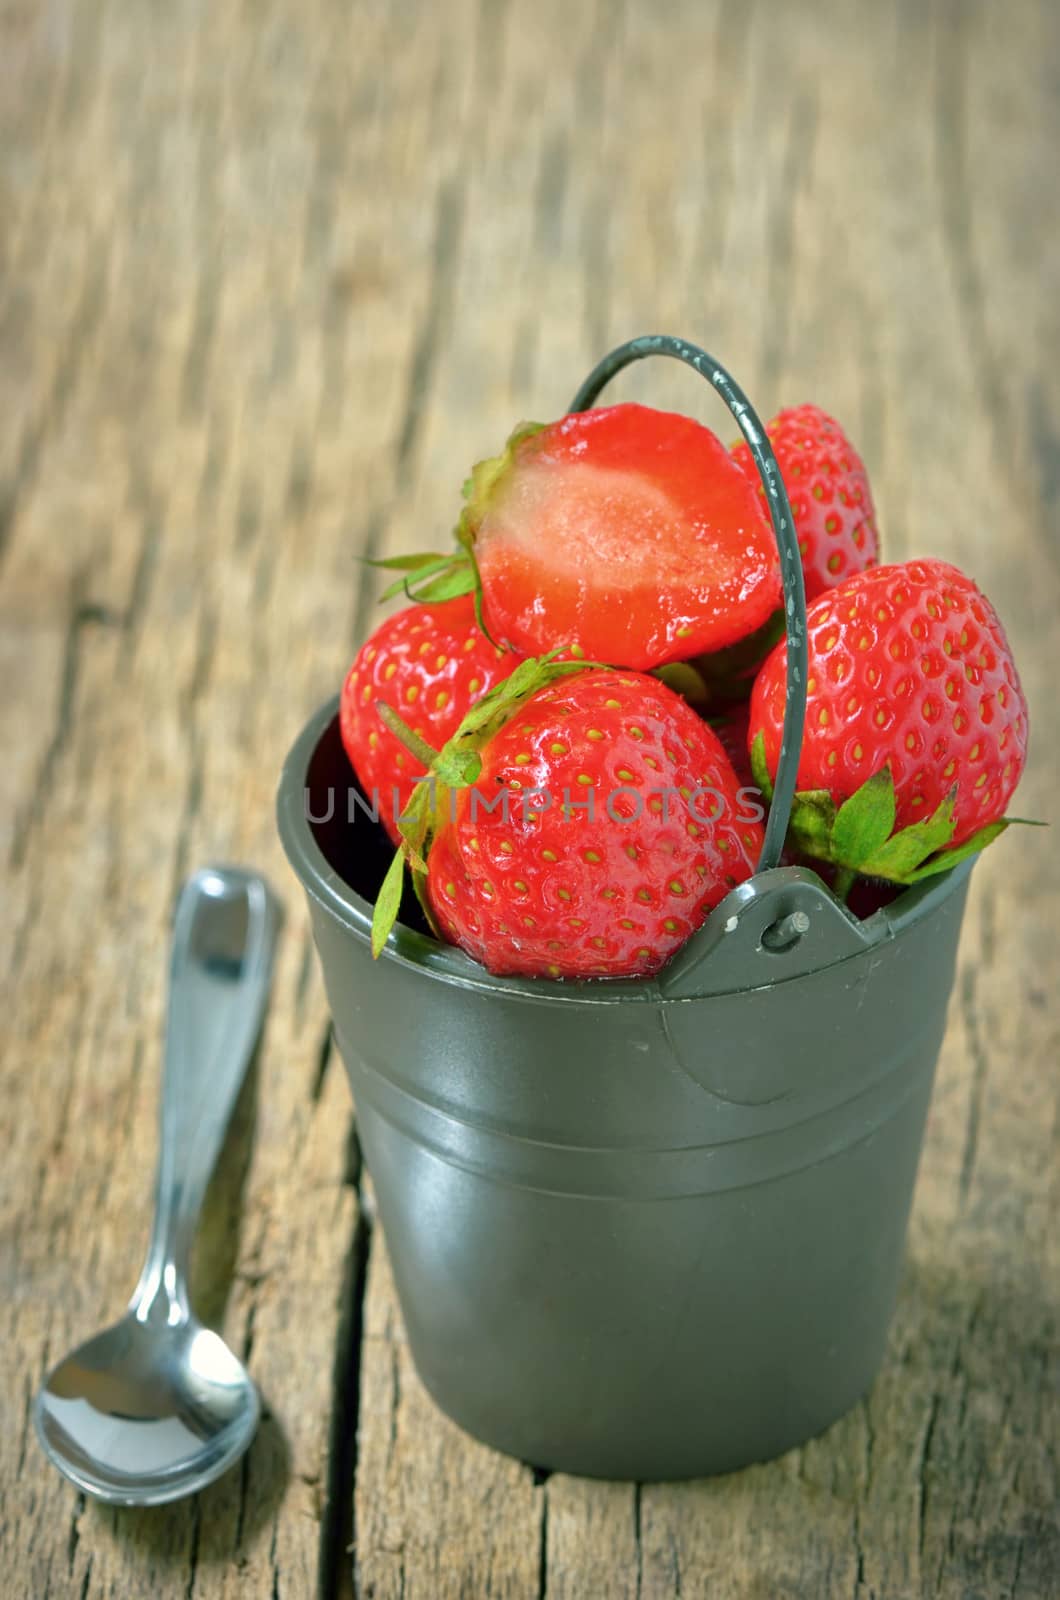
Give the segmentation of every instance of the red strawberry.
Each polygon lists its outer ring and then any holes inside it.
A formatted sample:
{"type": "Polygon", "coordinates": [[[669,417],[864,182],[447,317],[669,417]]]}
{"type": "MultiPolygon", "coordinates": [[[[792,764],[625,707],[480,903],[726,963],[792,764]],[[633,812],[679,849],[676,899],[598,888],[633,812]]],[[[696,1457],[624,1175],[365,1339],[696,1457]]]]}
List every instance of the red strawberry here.
{"type": "MultiPolygon", "coordinates": [[[[789,497],[802,556],[807,602],[857,572],[878,564],[878,544],[873,503],[867,474],[861,459],[837,422],[815,405],[805,404],[781,411],[766,427],[789,497]]],[[[732,449],[732,456],[765,501],[760,479],[747,444],[740,442],[732,449]]]]}
{"type": "MultiPolygon", "coordinates": [[[[794,845],[807,853],[873,877],[905,883],[944,869],[989,842],[1005,825],[1002,815],[1023,771],[1027,746],[1027,708],[1007,640],[993,607],[969,577],[938,560],[916,560],[860,573],[816,601],[808,610],[808,705],[792,831],[794,845]]],[[[776,647],[758,674],[752,698],[750,737],[756,777],[766,791],[776,771],[785,701],[786,643],[776,647]]]]}
{"type": "Polygon", "coordinates": [[[412,606],[389,617],[374,631],[356,657],[345,682],[340,703],[340,730],[346,753],[367,795],[379,795],[380,816],[395,843],[399,837],[394,818],[405,806],[423,769],[381,721],[374,704],[380,700],[394,706],[414,729],[433,746],[443,745],[455,732],[472,702],[506,676],[520,659],[492,645],[477,625],[470,595],[437,604],[412,606]]]}
{"type": "Polygon", "coordinates": [[[514,432],[502,456],[478,464],[464,490],[469,498],[458,531],[459,540],[473,554],[480,574],[486,623],[492,635],[527,655],[546,653],[562,640],[592,659],[643,670],[733,643],[760,626],[780,603],[779,566],[769,520],[752,488],[717,438],[694,420],[629,403],[573,414],[547,426],[527,425],[514,432]]]}
{"type": "MultiPolygon", "coordinates": [[[[499,704],[476,742],[474,723],[489,717],[489,705],[474,708],[466,738],[458,738],[437,760],[436,771],[449,788],[449,805],[431,805],[421,784],[420,829],[409,833],[409,854],[427,864],[419,884],[441,933],[498,974],[562,977],[641,976],[656,972],[699,926],[708,910],[754,870],[763,837],[753,809],[743,803],[734,772],[714,734],[675,694],[649,675],[529,661],[492,698],[499,704]]],[[[375,936],[377,950],[396,912],[401,880],[400,855],[379,898],[375,936]]]]}

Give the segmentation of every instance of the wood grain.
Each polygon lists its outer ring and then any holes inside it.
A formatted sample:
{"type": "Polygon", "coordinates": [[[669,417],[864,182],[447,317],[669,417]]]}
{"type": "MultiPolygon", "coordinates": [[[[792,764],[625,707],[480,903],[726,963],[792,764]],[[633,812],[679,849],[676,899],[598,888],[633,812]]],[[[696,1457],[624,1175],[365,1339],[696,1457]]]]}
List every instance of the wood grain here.
{"type": "MultiPolygon", "coordinates": [[[[0,664],[0,842],[10,866],[0,936],[3,975],[0,1216],[0,1571],[12,1596],[465,1596],[773,1600],[785,1596],[1045,1600],[1060,1588],[1057,1373],[1057,855],[1047,833],[1014,829],[977,868],[888,1364],[864,1405],[803,1451],[727,1479],[677,1486],[603,1485],[539,1475],[464,1438],[428,1401],[409,1361],[299,900],[272,835],[271,796],[284,751],[307,712],[335,687],[375,602],[357,557],[435,543],[453,519],[461,476],[520,416],[557,414],[602,351],[636,331],[680,331],[717,349],[765,411],[811,396],[846,421],[870,464],[888,553],[932,552],[968,567],[994,598],[1011,632],[1031,702],[1033,757],[1018,809],[1051,818],[1059,775],[1060,559],[1054,513],[1060,482],[1060,237],[1052,222],[1060,13],[1033,0],[882,6],[831,0],[758,8],[728,0],[664,0],[658,5],[330,0],[149,4],[146,0],[4,0],[0,8],[0,664]],[[190,1504],[146,1515],[88,1506],[45,1467],[29,1431],[29,1398],[48,1360],[123,1306],[147,1229],[168,915],[183,872],[209,857],[258,862],[286,895],[288,917],[269,1026],[212,1197],[198,1261],[199,1298],[251,1363],[269,1412],[246,1466],[190,1504]]],[[[721,426],[690,374],[654,365],[623,378],[616,392],[692,409],[721,426]]]]}

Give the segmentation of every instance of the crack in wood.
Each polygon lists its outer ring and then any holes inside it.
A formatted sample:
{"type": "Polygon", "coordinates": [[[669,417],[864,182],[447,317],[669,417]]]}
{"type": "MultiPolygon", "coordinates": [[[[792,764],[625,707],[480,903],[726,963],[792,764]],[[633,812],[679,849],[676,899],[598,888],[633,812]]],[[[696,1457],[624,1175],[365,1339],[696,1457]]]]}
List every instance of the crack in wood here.
{"type": "Polygon", "coordinates": [[[204,758],[197,728],[192,725],[188,737],[187,779],[177,825],[173,856],[171,899],[175,902],[188,872],[191,836],[201,811],[204,785],[204,758]]]}
{"type": "Polygon", "coordinates": [[[184,419],[196,418],[204,411],[206,404],[206,382],[217,324],[218,290],[211,268],[208,264],[199,273],[192,316],[192,323],[181,380],[181,406],[184,419]]]}
{"type": "Polygon", "coordinates": [[[211,414],[205,429],[206,447],[196,497],[196,516],[204,520],[210,518],[214,514],[218,493],[224,481],[224,470],[228,460],[229,442],[229,431],[225,415],[216,408],[211,414]]]}
{"type": "Polygon", "coordinates": [[[922,1570],[926,1547],[926,1533],[929,1504],[929,1490],[927,1473],[932,1445],[941,1405],[941,1395],[937,1392],[932,1395],[929,1413],[914,1467],[915,1478],[918,1486],[917,1527],[917,1551],[922,1570]]]}
{"type": "Polygon", "coordinates": [[[363,1203],[363,1193],[360,1186],[364,1171],[363,1154],[355,1115],[350,1117],[343,1163],[343,1184],[347,1187],[358,1189],[358,1203],[363,1203]]]}
{"type": "Polygon", "coordinates": [[[635,1556],[635,1600],[641,1600],[643,1577],[642,1505],[642,1484],[638,1482],[633,1485],[633,1521],[635,1556]]]}
{"type": "Polygon", "coordinates": [[[549,1500],[548,1483],[543,1483],[541,1490],[541,1503],[539,1516],[538,1539],[537,1588],[537,1600],[547,1600],[549,1563],[548,1558],[549,1500]]]}
{"type": "Polygon", "coordinates": [[[855,1530],[855,1553],[854,1600],[863,1600],[863,1593],[865,1584],[864,1563],[864,1552],[860,1544],[858,1534],[855,1530]]]}
{"type": "Polygon", "coordinates": [[[200,731],[198,709],[210,675],[218,638],[217,619],[212,607],[204,602],[198,614],[196,648],[190,678],[181,698],[182,718],[187,734],[188,757],[186,762],[187,778],[176,833],[173,857],[172,895],[174,902],[189,868],[191,836],[201,814],[205,779],[205,760],[202,735],[200,731]]]}
{"type": "Polygon", "coordinates": [[[326,1021],[317,1052],[313,1077],[310,1087],[310,1101],[315,1105],[319,1103],[332,1057],[334,1045],[334,1038],[330,1015],[326,1021]]]}
{"type": "Polygon", "coordinates": [[[392,1339],[389,1343],[389,1348],[391,1371],[391,1386],[388,1445],[388,1461],[392,1458],[397,1446],[399,1421],[402,1395],[400,1365],[400,1357],[397,1341],[392,1339]]]}
{"type": "Polygon", "coordinates": [[[127,671],[135,649],[141,623],[145,613],[152,580],[157,566],[162,540],[162,518],[151,483],[141,468],[134,463],[130,469],[129,500],[139,523],[139,543],[124,616],[126,635],[122,648],[122,664],[127,671]]]}
{"type": "Polygon", "coordinates": [[[236,520],[235,549],[239,552],[244,552],[256,542],[262,526],[262,514],[260,488],[256,481],[244,476],[241,485],[236,520]]]}
{"type": "Polygon", "coordinates": [[[293,1000],[296,1025],[300,1029],[304,1019],[306,1002],[314,967],[315,951],[311,929],[307,927],[303,932],[301,952],[297,977],[295,983],[293,1000]]]}
{"type": "Polygon", "coordinates": [[[202,1501],[200,1496],[195,1496],[191,1502],[191,1530],[188,1560],[189,1567],[184,1600],[194,1600],[198,1572],[202,1516],[202,1501]]]}
{"type": "Polygon", "coordinates": [[[80,569],[73,574],[70,585],[57,701],[51,734],[38,765],[36,775],[30,786],[28,802],[15,824],[10,854],[11,867],[17,872],[24,863],[30,838],[40,827],[49,808],[49,802],[57,768],[69,742],[81,667],[82,635],[89,624],[85,616],[84,590],[86,585],[86,574],[80,569]]]}
{"type": "Polygon", "coordinates": [[[671,1577],[673,1588],[673,1600],[682,1600],[682,1575],[679,1546],[675,1535],[671,1532],[669,1536],[669,1549],[670,1555],[671,1577]]]}
{"type": "Polygon", "coordinates": [[[281,1600],[280,1571],[277,1554],[279,1527],[279,1521],[277,1516],[273,1521],[268,1558],[268,1564],[271,1576],[271,1580],[269,1592],[271,1600],[281,1600]]]}
{"type": "Polygon", "coordinates": [[[320,1531],[319,1600],[332,1600],[342,1586],[343,1564],[352,1560],[354,1593],[358,1595],[355,1498],[358,1460],[364,1308],[373,1226],[364,1208],[360,1206],[340,1288],[339,1315],[332,1383],[332,1401],[327,1458],[328,1468],[324,1507],[320,1531]]]}
{"type": "Polygon", "coordinates": [[[314,481],[314,456],[312,444],[304,438],[296,436],[292,447],[285,498],[285,511],[287,516],[299,523],[304,519],[312,497],[314,481]]]}
{"type": "MultiPolygon", "coordinates": [[[[24,1399],[18,1448],[16,1457],[15,1472],[16,1479],[21,1477],[25,1464],[28,1444],[32,1422],[32,1414],[35,1395],[35,1387],[30,1377],[25,1377],[23,1385],[24,1399]]],[[[41,1371],[46,1372],[48,1368],[48,1347],[45,1339],[40,1363],[41,1371]]]]}
{"type": "Polygon", "coordinates": [[[75,1499],[75,1504],[70,1523],[67,1544],[67,1563],[68,1571],[72,1576],[80,1536],[79,1525],[86,1506],[86,1497],[84,1493],[78,1492],[75,1499]]]}

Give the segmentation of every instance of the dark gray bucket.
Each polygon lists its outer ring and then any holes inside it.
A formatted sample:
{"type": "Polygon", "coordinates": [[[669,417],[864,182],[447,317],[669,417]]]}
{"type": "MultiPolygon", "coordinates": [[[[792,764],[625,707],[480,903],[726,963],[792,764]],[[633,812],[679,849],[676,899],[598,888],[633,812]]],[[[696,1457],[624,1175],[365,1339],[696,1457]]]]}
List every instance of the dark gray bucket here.
{"type": "MultiPolygon", "coordinates": [[[[871,1384],[883,1353],[953,971],[970,864],[918,887],[859,923],[810,872],[768,864],[784,833],[795,762],[779,774],[762,870],[727,897],[656,981],[575,983],[497,978],[426,932],[410,895],[381,960],[370,959],[371,904],[392,850],[379,827],[346,817],[350,779],[333,700],[303,730],[285,765],[277,801],[282,842],[307,894],[339,1047],[348,1069],[412,1352],[423,1381],[443,1409],[479,1439],[538,1466],[603,1477],[649,1480],[714,1474],[781,1453],[839,1418],[871,1384]]],[[[805,649],[796,624],[805,611],[785,496],[754,411],[712,358],[676,341],[639,340],[607,359],[578,396],[581,404],[625,361],[662,350],[705,368],[760,449],[784,557],[794,669],[803,666],[787,748],[797,750],[804,707],[805,649]]]]}

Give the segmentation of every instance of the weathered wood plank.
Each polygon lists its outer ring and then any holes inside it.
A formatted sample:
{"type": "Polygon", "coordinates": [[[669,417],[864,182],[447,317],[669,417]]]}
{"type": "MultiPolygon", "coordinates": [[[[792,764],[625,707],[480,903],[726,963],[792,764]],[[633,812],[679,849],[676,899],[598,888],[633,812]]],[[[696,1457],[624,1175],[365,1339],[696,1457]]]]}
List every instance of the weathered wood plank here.
{"type": "MultiPolygon", "coordinates": [[[[810,394],[848,421],[870,463],[889,552],[931,551],[970,567],[999,604],[1026,672],[1035,747],[1019,809],[1046,818],[1055,810],[1060,571],[1050,520],[1060,461],[1058,243],[1047,210],[1057,132],[1057,15],[1030,0],[999,6],[692,3],[586,7],[267,0],[257,7],[8,1],[0,34],[0,665],[14,691],[0,700],[0,841],[13,867],[0,932],[7,1047],[0,1090],[1,1371],[10,1424],[0,1437],[0,1561],[14,1594],[310,1595],[348,1580],[347,1474],[356,1468],[356,1574],[364,1596],[536,1596],[1051,1596],[1059,1569],[1055,1371],[1057,1318],[1055,916],[1060,875],[1047,834],[1013,832],[978,869],[911,1232],[910,1263],[885,1371],[866,1403],[826,1436],[779,1462],[712,1483],[638,1488],[535,1476],[467,1439],[436,1413],[410,1367],[380,1235],[357,1189],[345,1086],[326,1045],[326,1018],[303,913],[273,838],[270,795],[284,748],[307,710],[335,686],[372,609],[355,556],[444,537],[465,469],[523,415],[556,413],[604,347],[650,327],[698,334],[734,367],[764,410],[810,394]],[[261,1381],[271,1414],[245,1468],[190,1505],[146,1517],[85,1507],[43,1464],[27,1429],[28,1399],[47,1360],[122,1304],[142,1241],[150,1186],[167,913],[181,873],[208,854],[259,861],[284,891],[290,913],[255,1093],[246,1096],[200,1253],[200,1292],[261,1381]],[[359,1282],[370,1243],[358,1382],[359,1282]],[[355,1461],[337,1445],[358,1412],[355,1461]]],[[[719,416],[687,373],[653,366],[624,378],[619,391],[719,416]]]]}

